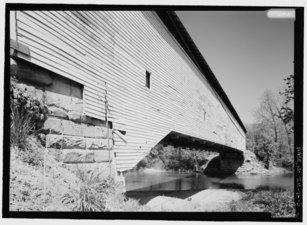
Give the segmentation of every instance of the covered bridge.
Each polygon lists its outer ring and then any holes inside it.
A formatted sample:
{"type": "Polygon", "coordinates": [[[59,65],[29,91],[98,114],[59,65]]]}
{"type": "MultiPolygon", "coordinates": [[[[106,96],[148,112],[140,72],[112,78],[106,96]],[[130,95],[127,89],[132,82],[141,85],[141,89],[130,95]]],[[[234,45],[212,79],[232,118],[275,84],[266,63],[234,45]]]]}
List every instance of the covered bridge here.
{"type": "Polygon", "coordinates": [[[212,148],[221,152],[245,150],[245,128],[234,108],[218,81],[176,14],[171,11],[98,11],[10,11],[11,65],[20,81],[47,104],[51,113],[45,125],[49,131],[49,147],[58,140],[57,136],[65,136],[66,143],[61,142],[61,150],[68,152],[82,150],[82,154],[89,154],[95,157],[84,157],[92,162],[104,161],[106,157],[113,162],[118,172],[126,171],[132,168],[156,145],[163,140],[168,142],[192,144],[201,148],[212,148]]]}

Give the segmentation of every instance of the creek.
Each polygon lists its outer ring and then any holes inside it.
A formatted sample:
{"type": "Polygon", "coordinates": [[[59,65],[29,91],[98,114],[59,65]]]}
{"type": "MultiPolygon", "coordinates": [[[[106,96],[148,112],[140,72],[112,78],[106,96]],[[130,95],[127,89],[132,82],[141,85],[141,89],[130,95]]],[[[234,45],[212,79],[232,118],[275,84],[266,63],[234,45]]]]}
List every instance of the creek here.
{"type": "Polygon", "coordinates": [[[256,189],[263,188],[267,189],[276,188],[281,188],[293,190],[294,182],[294,178],[293,174],[288,174],[271,176],[255,175],[233,175],[221,178],[209,177],[199,174],[187,174],[172,172],[147,173],[137,172],[130,172],[125,175],[126,191],[140,191],[144,192],[149,191],[182,191],[212,189],[256,189]]]}

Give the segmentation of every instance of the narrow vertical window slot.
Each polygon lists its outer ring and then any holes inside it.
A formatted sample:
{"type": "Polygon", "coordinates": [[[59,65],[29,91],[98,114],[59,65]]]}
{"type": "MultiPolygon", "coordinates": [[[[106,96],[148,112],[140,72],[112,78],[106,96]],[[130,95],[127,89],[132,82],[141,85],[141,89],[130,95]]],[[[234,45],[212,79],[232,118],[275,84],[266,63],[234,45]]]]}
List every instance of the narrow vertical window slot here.
{"type": "Polygon", "coordinates": [[[150,88],[150,79],[151,73],[147,71],[146,72],[146,87],[149,88],[150,88]]]}

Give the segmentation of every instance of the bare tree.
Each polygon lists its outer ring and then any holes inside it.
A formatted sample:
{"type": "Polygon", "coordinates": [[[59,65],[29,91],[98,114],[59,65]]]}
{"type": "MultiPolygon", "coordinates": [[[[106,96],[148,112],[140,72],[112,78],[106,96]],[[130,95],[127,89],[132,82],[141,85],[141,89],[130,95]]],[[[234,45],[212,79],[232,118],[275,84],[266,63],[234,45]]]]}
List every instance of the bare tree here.
{"type": "MultiPolygon", "coordinates": [[[[262,96],[260,106],[256,109],[255,114],[258,124],[262,123],[264,127],[265,126],[272,130],[274,136],[274,140],[275,144],[279,144],[279,151],[281,148],[281,146],[285,139],[287,139],[287,142],[289,153],[292,154],[291,128],[292,127],[288,125],[289,121],[283,118],[283,114],[284,104],[285,100],[282,95],[279,95],[270,90],[266,90],[262,96]]],[[[289,104],[289,102],[286,103],[289,104]]]]}
{"type": "Polygon", "coordinates": [[[277,143],[278,141],[278,119],[276,109],[276,98],[272,90],[266,90],[263,94],[261,100],[260,106],[256,109],[255,113],[258,123],[262,123],[268,125],[273,130],[274,134],[274,142],[277,143]]]}
{"type": "Polygon", "coordinates": [[[278,116],[281,120],[283,123],[287,135],[288,141],[289,149],[291,156],[293,153],[292,148],[291,139],[290,135],[293,133],[294,117],[294,75],[289,75],[288,77],[283,80],[286,81],[286,86],[283,92],[280,92],[280,96],[284,98],[283,99],[282,103],[278,106],[277,110],[278,112],[278,116]]]}

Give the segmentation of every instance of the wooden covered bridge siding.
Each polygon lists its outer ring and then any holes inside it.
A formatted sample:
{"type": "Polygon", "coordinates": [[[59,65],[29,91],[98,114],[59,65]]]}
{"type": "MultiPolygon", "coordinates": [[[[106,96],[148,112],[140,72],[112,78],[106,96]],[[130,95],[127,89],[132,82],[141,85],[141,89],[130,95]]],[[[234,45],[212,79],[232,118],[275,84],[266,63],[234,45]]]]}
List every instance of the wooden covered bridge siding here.
{"type": "Polygon", "coordinates": [[[17,41],[28,46],[31,52],[31,57],[26,60],[80,83],[84,85],[84,91],[85,113],[89,116],[105,120],[105,112],[103,100],[106,87],[108,92],[108,100],[110,107],[110,119],[113,123],[113,128],[126,132],[125,137],[127,143],[114,134],[117,170],[122,171],[132,168],[143,157],[165,136],[172,131],[195,137],[243,150],[245,146],[245,134],[241,127],[212,87],[169,31],[165,25],[154,12],[124,11],[21,11],[17,13],[17,41]],[[145,86],[146,70],[151,74],[150,89],[145,86]]]}

